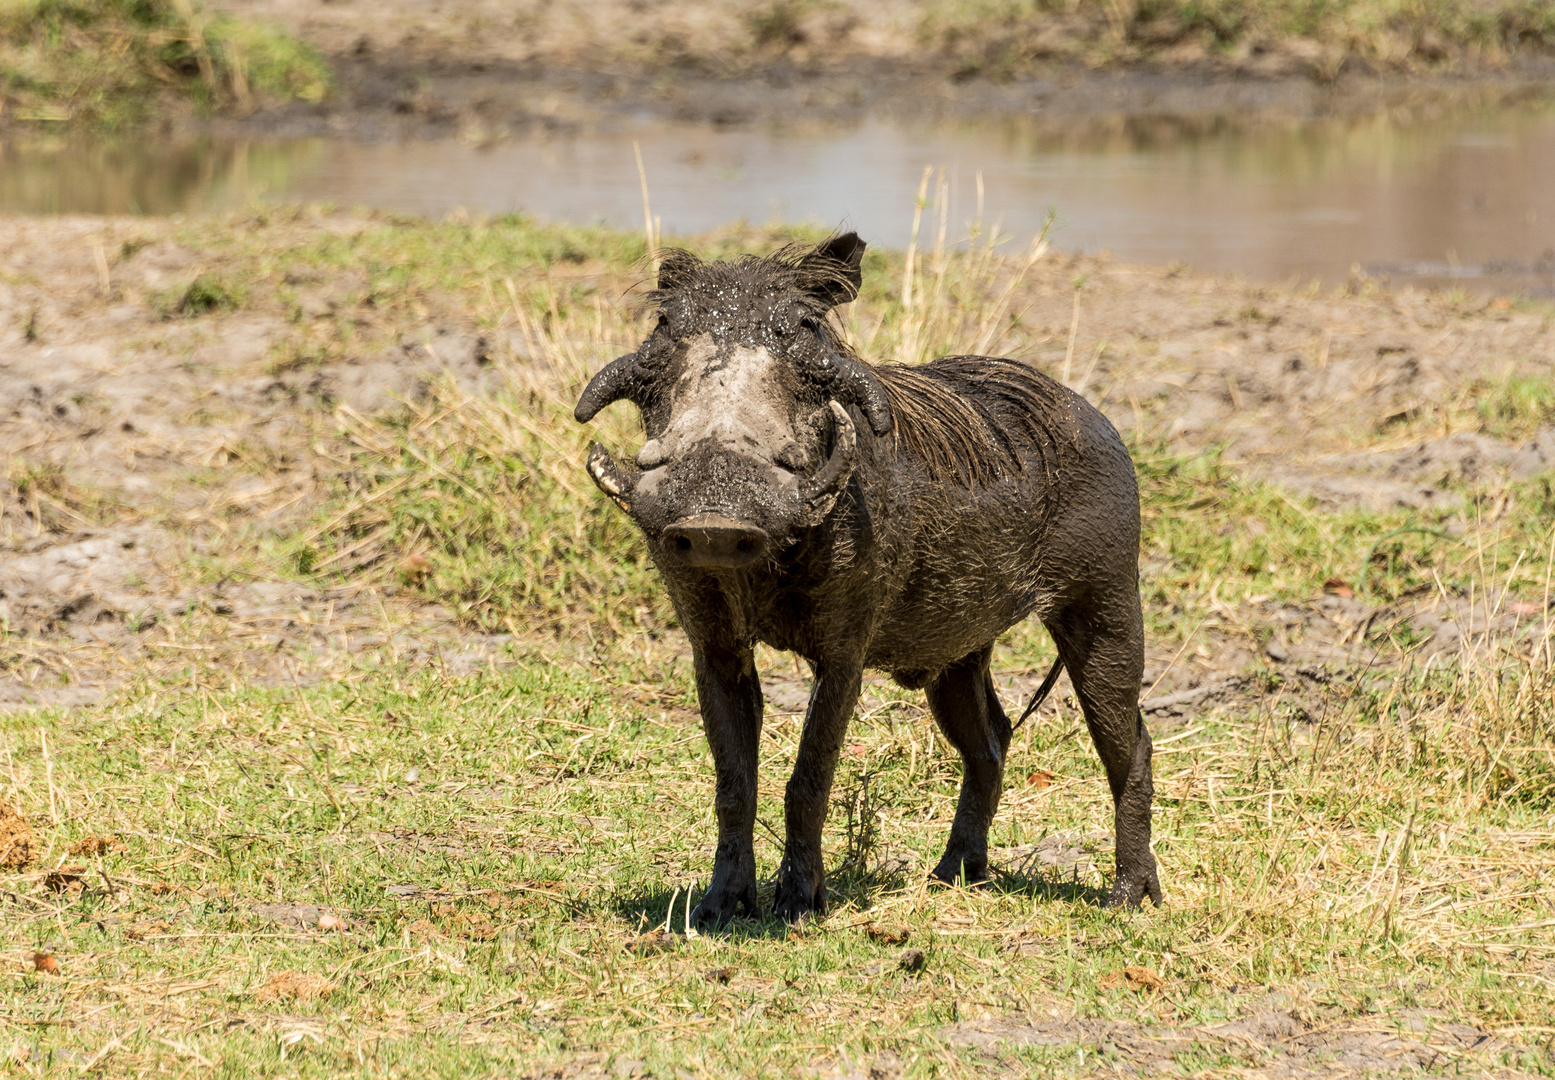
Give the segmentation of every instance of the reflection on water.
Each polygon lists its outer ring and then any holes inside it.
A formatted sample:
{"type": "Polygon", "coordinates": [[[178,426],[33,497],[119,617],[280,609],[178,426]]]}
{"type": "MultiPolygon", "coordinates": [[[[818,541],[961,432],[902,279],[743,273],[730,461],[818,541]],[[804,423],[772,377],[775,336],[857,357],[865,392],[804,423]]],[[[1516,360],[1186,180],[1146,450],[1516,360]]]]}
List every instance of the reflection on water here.
{"type": "Polygon", "coordinates": [[[263,191],[286,192],[291,175],[312,169],[329,144],[314,140],[255,142],[205,139],[184,143],[119,141],[92,143],[46,140],[17,144],[0,142],[0,213],[69,213],[158,215],[207,212],[239,207],[263,191]]]}
{"type": "Polygon", "coordinates": [[[1339,281],[1356,265],[1433,283],[1458,279],[1467,288],[1555,295],[1555,111],[1481,113],[1403,126],[1384,119],[1186,133],[1130,124],[1066,136],[1008,117],[978,125],[917,129],[875,121],[845,130],[722,129],[670,124],[474,147],[459,143],[367,144],[314,139],[237,142],[6,145],[0,148],[0,210],[30,212],[193,213],[228,208],[253,200],[320,200],[438,216],[459,207],[481,214],[521,210],[556,219],[641,227],[643,205],[632,140],[642,144],[654,208],[666,233],[693,234],[737,219],[850,225],[878,244],[905,246],[923,168],[943,169],[952,193],[952,234],[976,214],[975,179],[981,173],[987,217],[1018,237],[1039,230],[1050,208],[1058,210],[1057,246],[1088,251],[1107,249],[1130,261],[1186,264],[1273,280],[1301,274],[1339,281]]]}

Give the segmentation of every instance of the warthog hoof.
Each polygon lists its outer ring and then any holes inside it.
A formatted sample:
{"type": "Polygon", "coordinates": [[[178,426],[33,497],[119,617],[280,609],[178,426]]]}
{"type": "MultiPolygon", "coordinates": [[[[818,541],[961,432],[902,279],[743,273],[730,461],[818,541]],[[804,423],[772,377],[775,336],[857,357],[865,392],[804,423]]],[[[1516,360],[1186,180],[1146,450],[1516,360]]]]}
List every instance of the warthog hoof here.
{"type": "Polygon", "coordinates": [[[1154,905],[1159,907],[1163,902],[1155,863],[1152,858],[1147,866],[1124,871],[1120,871],[1109,896],[1102,906],[1109,908],[1139,909],[1143,899],[1147,894],[1154,905]]]}
{"type": "Polygon", "coordinates": [[[797,923],[813,916],[825,915],[827,905],[826,890],[824,880],[814,887],[796,877],[780,880],[774,904],[774,916],[789,923],[797,923]]]}
{"type": "Polygon", "coordinates": [[[693,909],[690,919],[692,925],[698,928],[717,928],[725,925],[734,919],[739,911],[752,916],[757,910],[754,883],[747,883],[742,888],[714,884],[693,909]]]}
{"type": "Polygon", "coordinates": [[[987,870],[986,858],[969,858],[953,857],[947,854],[936,866],[929,875],[931,882],[938,882],[948,886],[964,885],[975,886],[987,882],[989,877],[987,870]]]}

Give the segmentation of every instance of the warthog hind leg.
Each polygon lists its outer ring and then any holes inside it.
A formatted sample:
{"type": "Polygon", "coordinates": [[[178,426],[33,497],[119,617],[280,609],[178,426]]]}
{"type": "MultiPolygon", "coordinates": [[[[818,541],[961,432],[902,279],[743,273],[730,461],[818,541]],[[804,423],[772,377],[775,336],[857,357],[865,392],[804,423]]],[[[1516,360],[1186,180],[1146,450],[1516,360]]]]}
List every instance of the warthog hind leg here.
{"type": "Polygon", "coordinates": [[[926,686],[927,701],[935,720],[963,760],[963,774],[957,809],[946,850],[930,876],[945,882],[975,882],[987,878],[987,835],[1000,798],[1005,758],[1011,736],[1011,726],[997,698],[989,667],[992,644],[953,663],[926,686]]]}
{"type": "Polygon", "coordinates": [[[1151,768],[1152,744],[1138,706],[1144,659],[1142,619],[1136,588],[1120,586],[1113,597],[1092,597],[1089,603],[1077,605],[1048,624],[1070,677],[1095,745],[1104,765],[1114,803],[1116,875],[1106,906],[1138,907],[1146,894],[1157,906],[1162,902],[1156,864],[1150,849],[1153,786],[1151,768]]]}

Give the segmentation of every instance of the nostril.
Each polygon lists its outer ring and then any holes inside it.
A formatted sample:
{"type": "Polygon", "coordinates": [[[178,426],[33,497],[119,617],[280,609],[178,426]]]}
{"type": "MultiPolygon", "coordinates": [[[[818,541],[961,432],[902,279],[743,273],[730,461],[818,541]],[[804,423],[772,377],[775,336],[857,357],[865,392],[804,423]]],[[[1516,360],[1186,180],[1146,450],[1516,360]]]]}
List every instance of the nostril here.
{"type": "Polygon", "coordinates": [[[769,538],[765,532],[745,522],[710,513],[682,519],[668,526],[663,534],[664,552],[678,566],[741,568],[755,564],[767,549],[769,538]]]}

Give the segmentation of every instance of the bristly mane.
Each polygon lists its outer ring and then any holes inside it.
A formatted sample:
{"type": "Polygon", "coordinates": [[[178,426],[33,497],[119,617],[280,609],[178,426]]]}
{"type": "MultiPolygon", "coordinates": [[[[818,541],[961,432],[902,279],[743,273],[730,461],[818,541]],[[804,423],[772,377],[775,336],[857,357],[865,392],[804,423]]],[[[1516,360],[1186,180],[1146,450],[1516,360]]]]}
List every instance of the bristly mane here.
{"type": "Polygon", "coordinates": [[[932,479],[982,486],[1025,471],[1026,455],[1034,455],[1048,471],[1056,465],[1052,433],[1041,421],[1062,408],[1058,385],[1023,363],[1007,359],[973,356],[952,356],[914,367],[890,366],[872,367],[890,399],[898,446],[918,459],[932,479]]]}
{"type": "MultiPolygon", "coordinates": [[[[810,244],[790,243],[765,256],[745,254],[726,260],[705,261],[685,249],[669,248],[661,250],[657,286],[646,293],[647,302],[659,303],[693,285],[699,290],[716,296],[720,286],[733,286],[770,293],[783,292],[795,294],[796,299],[824,292],[829,288],[851,287],[846,267],[832,259],[814,258],[815,248],[810,244]]],[[[825,315],[830,305],[816,302],[813,306],[817,315],[825,315]]]]}

